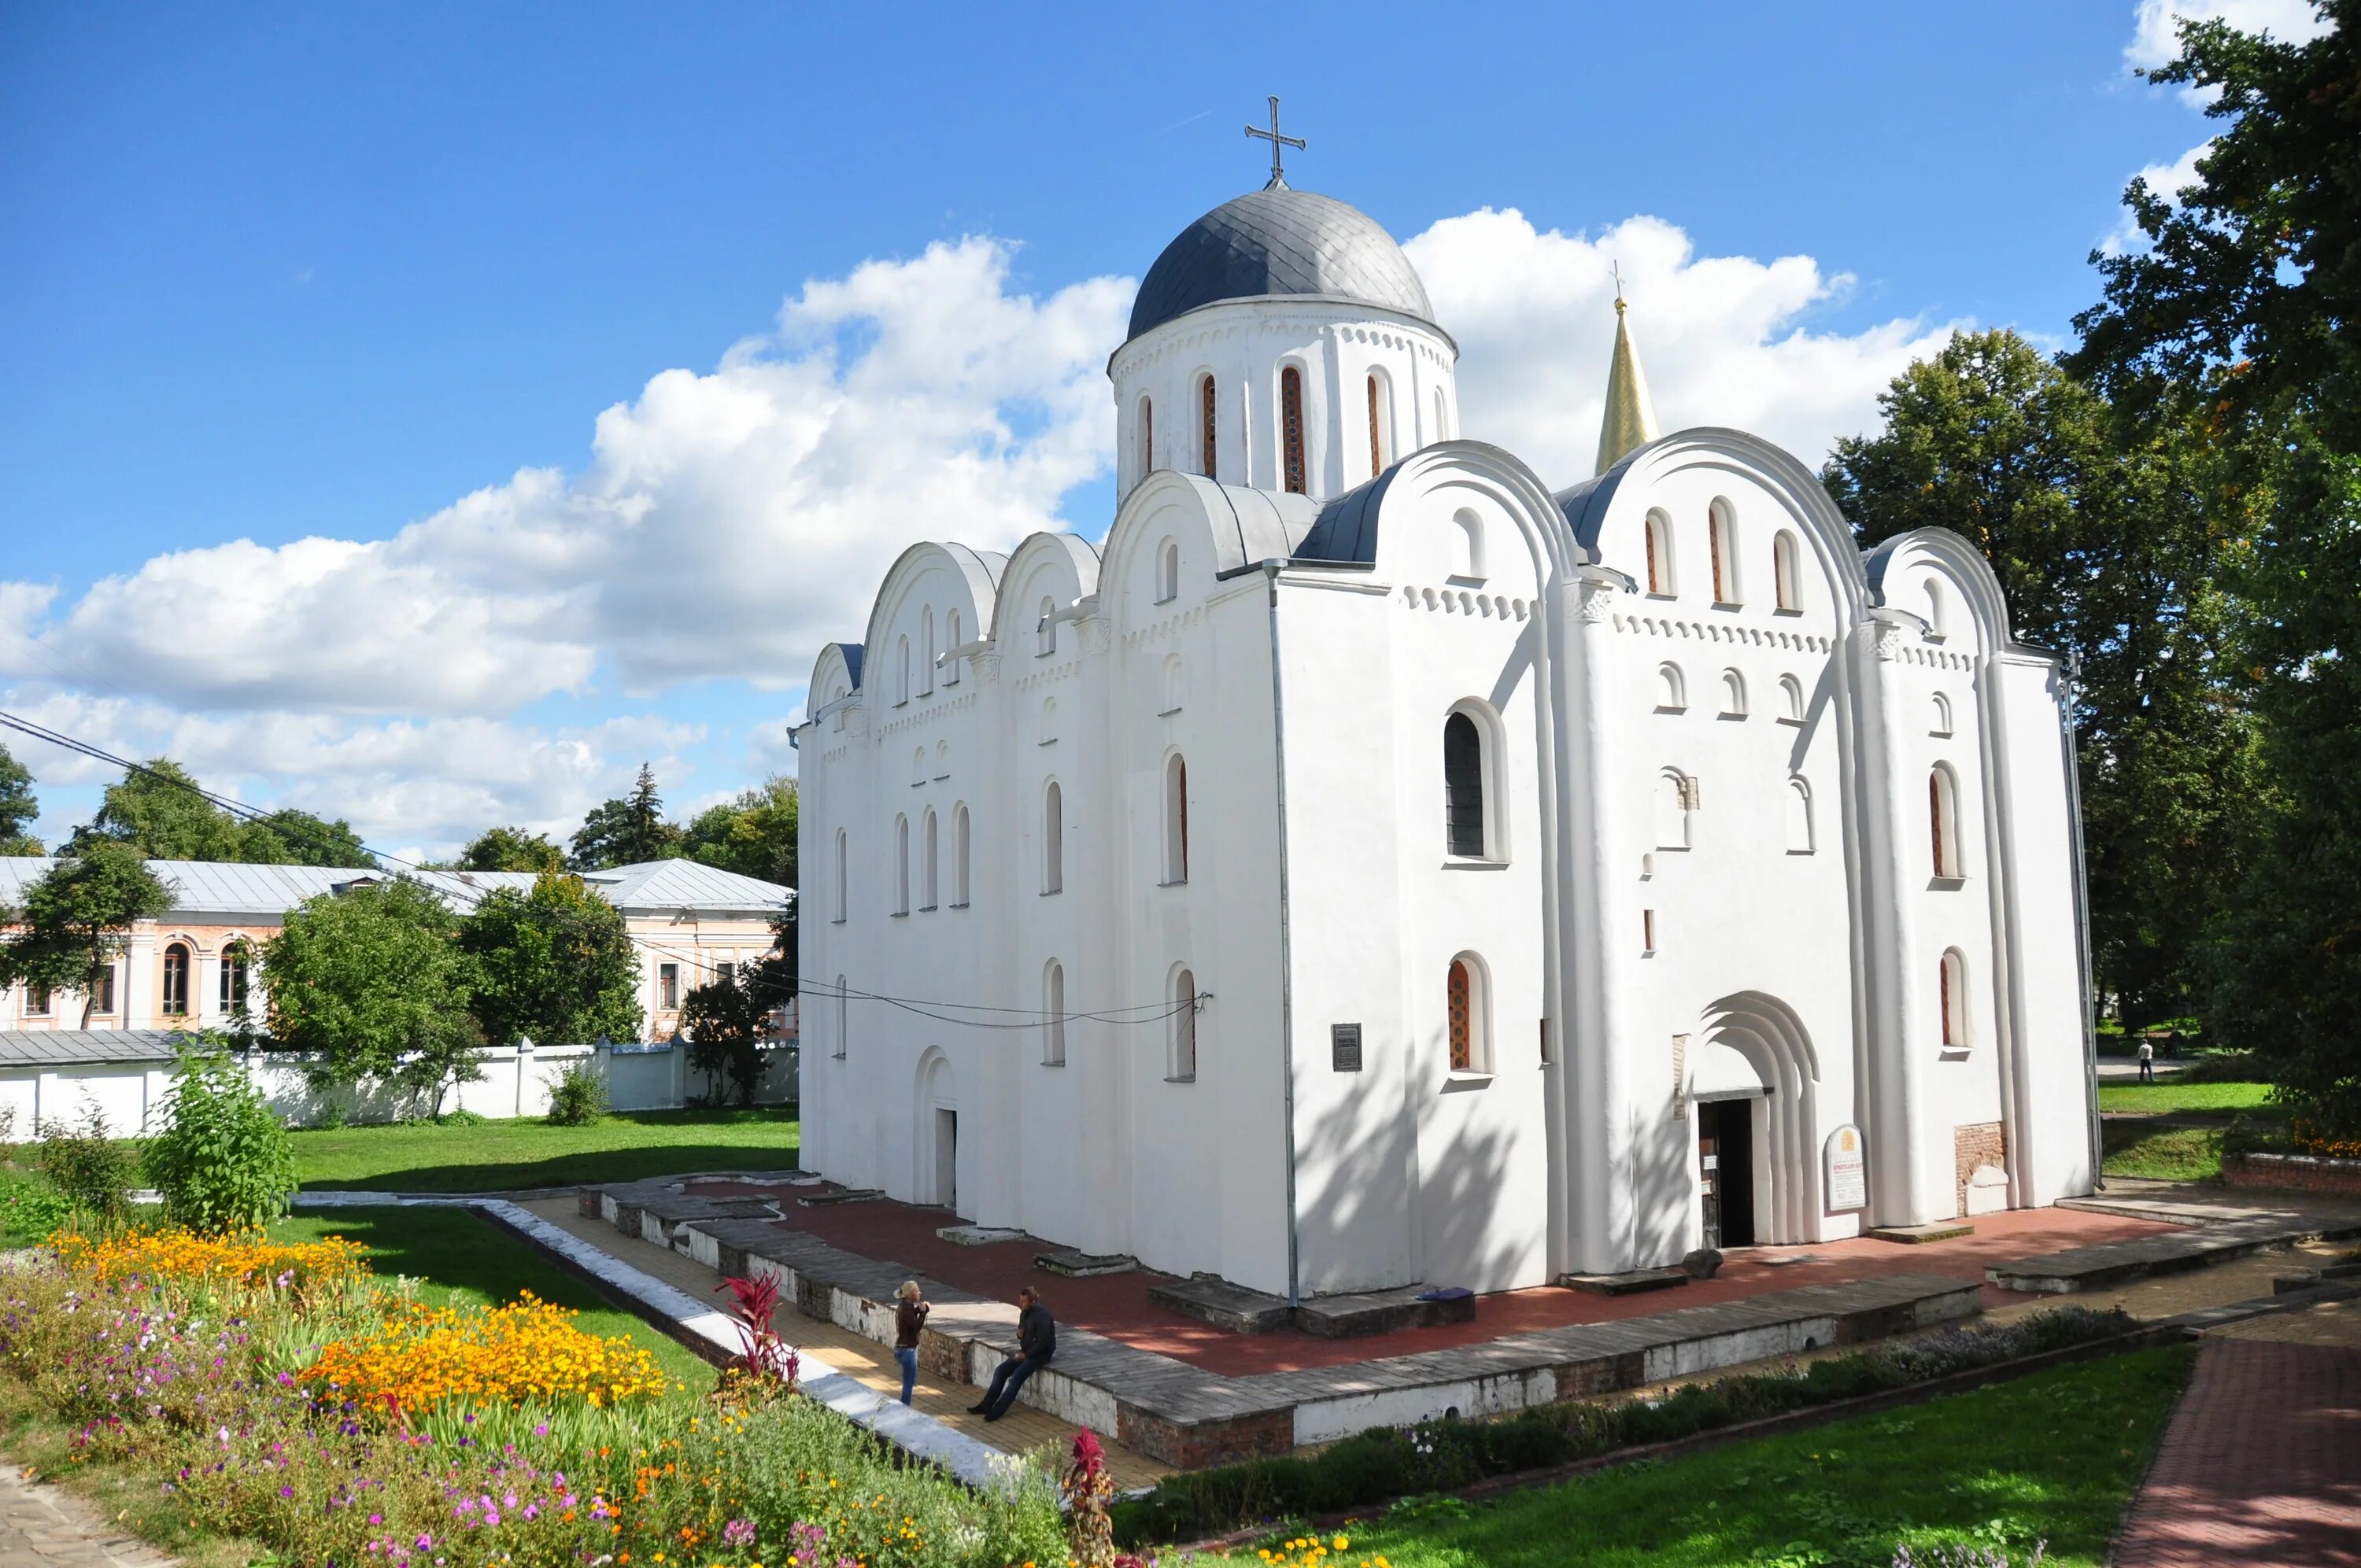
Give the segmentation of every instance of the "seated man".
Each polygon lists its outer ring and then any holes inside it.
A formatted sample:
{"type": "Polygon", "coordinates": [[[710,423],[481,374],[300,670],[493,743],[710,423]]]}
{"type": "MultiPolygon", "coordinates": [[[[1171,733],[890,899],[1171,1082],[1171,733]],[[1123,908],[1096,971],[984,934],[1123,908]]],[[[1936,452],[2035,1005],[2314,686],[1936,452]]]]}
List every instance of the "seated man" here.
{"type": "Polygon", "coordinates": [[[972,1413],[982,1413],[988,1421],[997,1421],[1016,1401],[1020,1387],[1031,1375],[1053,1357],[1055,1347],[1054,1322],[1035,1288],[1028,1286],[1019,1291],[1018,1353],[999,1364],[983,1400],[969,1408],[972,1413]]]}

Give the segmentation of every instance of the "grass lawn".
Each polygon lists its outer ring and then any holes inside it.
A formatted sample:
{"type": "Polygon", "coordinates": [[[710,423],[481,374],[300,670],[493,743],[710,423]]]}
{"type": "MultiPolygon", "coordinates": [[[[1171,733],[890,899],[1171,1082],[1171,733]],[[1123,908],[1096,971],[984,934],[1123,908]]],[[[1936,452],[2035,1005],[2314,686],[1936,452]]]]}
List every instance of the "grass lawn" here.
{"type": "Polygon", "coordinates": [[[2272,1086],[2267,1083],[2162,1081],[2149,1084],[2103,1081],[2098,1090],[2102,1111],[2139,1113],[2269,1111],[2265,1102],[2272,1086]]]}
{"type": "Polygon", "coordinates": [[[558,1127],[534,1118],[467,1124],[423,1123],[298,1131],[291,1134],[301,1185],[308,1189],[436,1192],[487,1191],[633,1179],[656,1175],[719,1168],[776,1169],[795,1167],[799,1150],[799,1123],[793,1108],[759,1108],[611,1113],[587,1126],[558,1127]]]}
{"type": "Polygon", "coordinates": [[[2213,1127],[2171,1126],[2149,1128],[2139,1124],[2118,1121],[2102,1124],[2103,1169],[2106,1175],[2182,1181],[2220,1180],[2222,1129],[2213,1127]]]}
{"type": "Polygon", "coordinates": [[[2180,1345],[2103,1359],[1920,1405],[1654,1464],[1624,1467],[1481,1505],[1430,1498],[1348,1530],[1347,1563],[1385,1556],[1395,1568],[1513,1568],[1525,1563],[1607,1568],[1884,1568],[1897,1545],[1967,1540],[2006,1546],[2017,1561],[2045,1539],[2053,1565],[2098,1564],[2186,1378],[2194,1350],[2180,1345]]]}
{"type": "Polygon", "coordinates": [[[274,1237],[292,1241],[312,1241],[336,1234],[368,1248],[370,1267],[380,1277],[406,1276],[422,1281],[422,1296],[432,1303],[507,1302],[527,1289],[542,1299],[579,1311],[577,1327],[602,1336],[626,1336],[653,1352],[664,1371],[701,1391],[715,1375],[709,1365],[636,1316],[613,1307],[588,1283],[563,1270],[508,1232],[460,1209],[371,1207],[290,1218],[269,1227],[274,1237]]]}

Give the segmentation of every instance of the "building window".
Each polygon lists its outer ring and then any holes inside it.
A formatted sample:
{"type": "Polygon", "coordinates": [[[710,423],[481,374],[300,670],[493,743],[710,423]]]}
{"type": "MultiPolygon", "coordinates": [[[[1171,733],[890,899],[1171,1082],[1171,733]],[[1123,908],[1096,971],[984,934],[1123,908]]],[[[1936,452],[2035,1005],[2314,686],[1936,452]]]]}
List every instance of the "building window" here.
{"type": "Polygon", "coordinates": [[[1201,430],[1201,465],[1202,475],[1210,479],[1217,477],[1217,418],[1218,400],[1214,378],[1208,375],[1200,378],[1201,430]]]}
{"type": "Polygon", "coordinates": [[[1481,858],[1487,854],[1483,739],[1475,718],[1462,710],[1448,715],[1443,732],[1444,783],[1445,787],[1447,853],[1455,857],[1481,858]]]}
{"type": "Polygon", "coordinates": [[[1946,1050],[1964,1050],[1970,1046],[1966,1013],[1966,992],[1963,958],[1956,948],[1943,954],[1938,968],[1938,998],[1941,1046],[1946,1050]]]}
{"type": "Polygon", "coordinates": [[[1952,707],[1947,694],[1938,693],[1933,695],[1930,735],[1938,738],[1949,738],[1953,733],[1952,707]]]}
{"type": "Polygon", "coordinates": [[[1167,761],[1165,798],[1165,882],[1169,884],[1185,883],[1189,879],[1189,830],[1187,771],[1184,758],[1176,753],[1167,761]]]}
{"type": "Polygon", "coordinates": [[[1434,414],[1434,433],[1436,441],[1447,440],[1447,433],[1445,429],[1445,401],[1444,392],[1438,388],[1433,394],[1434,414]]]}
{"type": "Polygon", "coordinates": [[[1281,440],[1283,457],[1283,485],[1286,491],[1296,493],[1307,493],[1305,452],[1301,372],[1295,366],[1283,367],[1280,378],[1281,440]]]}
{"type": "Polygon", "coordinates": [[[1684,676],[1676,664],[1668,662],[1660,665],[1658,673],[1658,696],[1657,711],[1666,713],[1680,713],[1686,710],[1686,688],[1684,676]]]}
{"type": "Polygon", "coordinates": [[[1786,851],[1791,854],[1810,854],[1815,849],[1811,799],[1808,785],[1801,778],[1791,778],[1788,784],[1786,824],[1786,851]]]}
{"type": "Polygon", "coordinates": [[[834,919],[836,923],[842,923],[847,919],[848,905],[848,856],[847,835],[845,829],[839,829],[835,836],[835,898],[834,919]]]}
{"type": "Polygon", "coordinates": [[[970,902],[970,818],[968,807],[962,803],[955,807],[953,828],[953,858],[952,903],[954,907],[967,907],[970,902]]]}
{"type": "Polygon", "coordinates": [[[1784,721],[1800,724],[1805,719],[1805,698],[1800,682],[1793,674],[1781,675],[1780,684],[1784,721]]]}
{"type": "Polygon", "coordinates": [[[675,1011],[679,1008],[681,1000],[680,968],[676,962],[664,962],[658,965],[657,974],[658,1011],[675,1011]]]}
{"type": "Polygon", "coordinates": [[[919,695],[931,695],[934,688],[934,669],[937,653],[935,642],[935,622],[932,609],[930,606],[923,611],[920,657],[917,672],[917,691],[919,695]]]}
{"type": "Polygon", "coordinates": [[[1176,972],[1172,987],[1168,1080],[1183,1081],[1193,1080],[1197,1072],[1197,992],[1192,971],[1183,967],[1176,972]]]}
{"type": "Polygon", "coordinates": [[[1045,970],[1043,988],[1042,1059],[1045,1066],[1063,1067],[1067,1062],[1065,1019],[1065,979],[1061,964],[1052,959],[1045,970]]]}
{"type": "Polygon", "coordinates": [[[1658,774],[1653,792],[1656,845],[1659,850],[1687,850],[1690,846],[1690,804],[1693,797],[1691,781],[1676,770],[1667,768],[1658,774]]]}
{"type": "Polygon", "coordinates": [[[906,705],[911,694],[911,650],[908,637],[905,634],[897,641],[898,665],[895,706],[906,705]]]}
{"type": "Polygon", "coordinates": [[[53,994],[49,986],[27,983],[26,987],[26,1013],[30,1016],[49,1016],[53,1008],[53,994]]]}
{"type": "Polygon", "coordinates": [[[1384,448],[1380,405],[1379,378],[1373,373],[1367,378],[1367,393],[1371,474],[1372,477],[1383,472],[1384,466],[1384,448]]]}
{"type": "Polygon", "coordinates": [[[1488,1022],[1485,979],[1480,962],[1471,954],[1463,954],[1451,960],[1446,978],[1446,1009],[1450,1069],[1455,1072],[1487,1072],[1490,1070],[1488,1022]]]}
{"type": "Polygon", "coordinates": [[[1152,401],[1143,397],[1139,406],[1140,471],[1143,477],[1156,468],[1152,401]]]}
{"type": "Polygon", "coordinates": [[[1041,891],[1045,895],[1057,894],[1062,891],[1062,795],[1060,784],[1053,781],[1048,784],[1043,796],[1043,837],[1041,868],[1041,891]]]}
{"type": "Polygon", "coordinates": [[[1931,576],[1926,580],[1925,589],[1927,605],[1927,626],[1929,634],[1937,639],[1944,638],[1947,630],[1947,609],[1946,598],[1940,583],[1931,576]]]}
{"type": "Polygon", "coordinates": [[[897,916],[907,916],[910,908],[910,828],[906,815],[896,815],[895,830],[895,903],[893,913],[897,916]]]}
{"type": "Polygon", "coordinates": [[[926,812],[923,821],[921,888],[922,892],[921,910],[931,911],[938,908],[939,871],[939,836],[938,817],[931,808],[926,812]]]}
{"type": "Polygon", "coordinates": [[[1956,784],[1948,766],[1938,765],[1929,774],[1929,810],[1934,873],[1938,878],[1956,879],[1962,876],[1956,784]]]}
{"type": "Polygon", "coordinates": [[[1656,949],[1655,911],[1652,908],[1642,909],[1642,956],[1653,956],[1656,949]]]}
{"type": "MultiPolygon", "coordinates": [[[[964,645],[962,619],[960,611],[953,609],[947,612],[944,652],[948,656],[964,645]]],[[[942,684],[947,685],[959,684],[961,659],[949,656],[942,674],[942,684]]]]}
{"type": "Polygon", "coordinates": [[[1777,609],[1789,611],[1800,610],[1797,546],[1795,534],[1783,529],[1775,535],[1773,544],[1774,590],[1777,609]]]}
{"type": "Polygon", "coordinates": [[[1169,654],[1164,663],[1161,715],[1176,714],[1181,709],[1185,694],[1184,665],[1179,654],[1169,654]]]}
{"type": "Polygon", "coordinates": [[[725,987],[735,985],[738,967],[733,960],[719,960],[715,963],[715,983],[725,987]]]}
{"type": "Polygon", "coordinates": [[[163,959],[162,982],[162,1010],[165,1015],[176,1017],[186,1016],[190,1010],[192,954],[188,946],[176,942],[167,948],[163,959]]]}
{"type": "Polygon", "coordinates": [[[1156,603],[1170,602],[1178,597],[1179,559],[1177,542],[1166,540],[1157,553],[1156,581],[1156,603]]]}
{"type": "Polygon", "coordinates": [[[1046,596],[1040,600],[1037,628],[1037,655],[1045,657],[1054,654],[1057,649],[1057,630],[1054,618],[1056,609],[1053,598],[1046,596]]]}
{"type": "Polygon", "coordinates": [[[833,1055],[838,1059],[844,1059],[848,1054],[850,993],[845,976],[840,973],[836,978],[835,986],[838,1003],[836,1010],[836,1027],[833,1055]]]}
{"type": "Polygon", "coordinates": [[[1720,718],[1743,718],[1747,713],[1745,683],[1742,674],[1733,668],[1724,670],[1721,678],[1721,702],[1720,718]]]}
{"type": "Polygon", "coordinates": [[[1644,526],[1645,539],[1647,589],[1651,595],[1669,596],[1675,593],[1671,526],[1669,519],[1662,512],[1652,511],[1647,516],[1644,526]]]}
{"type": "Polygon", "coordinates": [[[1735,543],[1734,521],[1727,501],[1716,499],[1708,510],[1708,530],[1714,600],[1717,605],[1734,605],[1740,602],[1735,543]]]}
{"type": "Polygon", "coordinates": [[[218,997],[221,1011],[226,1015],[235,1015],[247,1010],[248,997],[250,952],[244,942],[233,942],[224,952],[219,961],[218,997]]]}
{"type": "Polygon", "coordinates": [[[115,1011],[115,970],[111,962],[93,978],[90,990],[91,1011],[95,1014],[113,1015],[115,1011]]]}
{"type": "Polygon", "coordinates": [[[1455,513],[1453,520],[1459,535],[1454,540],[1455,556],[1453,574],[1454,579],[1479,585],[1486,577],[1483,522],[1473,509],[1462,508],[1455,513]]]}

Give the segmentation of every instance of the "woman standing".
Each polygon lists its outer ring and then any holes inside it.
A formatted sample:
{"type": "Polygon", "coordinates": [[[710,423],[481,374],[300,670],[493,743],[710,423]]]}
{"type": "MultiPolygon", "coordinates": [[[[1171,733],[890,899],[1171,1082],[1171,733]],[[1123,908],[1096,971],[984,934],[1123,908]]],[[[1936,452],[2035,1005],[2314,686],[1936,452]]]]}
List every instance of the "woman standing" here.
{"type": "Polygon", "coordinates": [[[917,1375],[919,1335],[930,1309],[915,1279],[906,1280],[899,1290],[895,1317],[896,1333],[895,1354],[902,1374],[901,1404],[910,1406],[917,1375]]]}

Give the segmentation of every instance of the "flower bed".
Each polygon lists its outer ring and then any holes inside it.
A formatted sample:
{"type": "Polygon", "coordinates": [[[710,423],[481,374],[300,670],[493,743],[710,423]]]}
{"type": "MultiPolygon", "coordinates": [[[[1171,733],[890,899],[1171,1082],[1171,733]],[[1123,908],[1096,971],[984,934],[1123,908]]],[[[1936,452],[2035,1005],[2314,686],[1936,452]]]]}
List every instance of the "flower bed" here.
{"type": "Polygon", "coordinates": [[[147,1487],[171,1529],[252,1542],[291,1563],[427,1568],[475,1565],[832,1568],[843,1558],[869,1568],[992,1568],[1068,1557],[1050,1475],[1027,1466],[1002,1496],[978,1496],[920,1466],[899,1467],[876,1441],[817,1404],[775,1391],[721,1400],[668,1381],[639,1345],[582,1332],[566,1310],[529,1297],[502,1307],[446,1308],[421,1302],[414,1288],[372,1278],[357,1248],[339,1241],[291,1248],[253,1236],[215,1243],[170,1231],[104,1240],[60,1236],[47,1253],[0,1276],[0,1406],[64,1437],[60,1465],[147,1487]]]}

